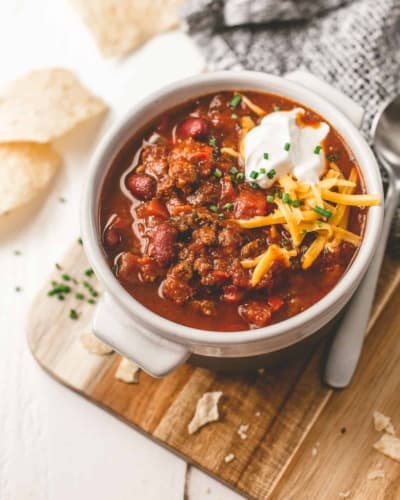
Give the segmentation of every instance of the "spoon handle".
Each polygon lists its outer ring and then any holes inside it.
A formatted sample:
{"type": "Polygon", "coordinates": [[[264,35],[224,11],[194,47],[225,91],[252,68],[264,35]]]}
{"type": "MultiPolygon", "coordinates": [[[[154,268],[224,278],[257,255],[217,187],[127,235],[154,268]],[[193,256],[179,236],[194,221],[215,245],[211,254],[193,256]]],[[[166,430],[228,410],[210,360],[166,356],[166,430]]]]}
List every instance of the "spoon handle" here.
{"type": "Polygon", "coordinates": [[[349,384],[357,367],[375,294],[377,283],[393,217],[399,200],[399,193],[396,187],[396,182],[393,175],[391,175],[385,205],[385,215],[379,244],[369,268],[348,306],[331,345],[325,367],[324,379],[325,383],[334,388],[344,388],[349,384]]]}

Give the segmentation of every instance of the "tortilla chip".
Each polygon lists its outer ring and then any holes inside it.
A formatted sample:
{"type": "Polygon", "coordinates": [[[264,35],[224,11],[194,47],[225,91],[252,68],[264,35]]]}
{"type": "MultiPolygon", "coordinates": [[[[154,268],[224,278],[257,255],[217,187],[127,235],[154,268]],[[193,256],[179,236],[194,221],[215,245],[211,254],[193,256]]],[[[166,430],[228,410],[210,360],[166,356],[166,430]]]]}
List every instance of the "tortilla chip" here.
{"type": "Polygon", "coordinates": [[[188,426],[188,430],[189,434],[193,434],[199,429],[208,423],[219,420],[218,402],[223,393],[220,391],[216,391],[214,392],[208,392],[204,393],[202,397],[197,402],[195,414],[192,419],[188,426]]]}
{"type": "Polygon", "coordinates": [[[381,413],[377,411],[373,411],[373,421],[375,430],[379,432],[384,430],[388,433],[393,435],[395,434],[395,430],[390,418],[381,413]]]}
{"type": "Polygon", "coordinates": [[[70,0],[78,11],[87,27],[92,33],[100,50],[105,57],[117,57],[127,54],[146,40],[156,34],[174,27],[178,21],[178,12],[183,0],[70,0]]]}
{"type": "Polygon", "coordinates": [[[0,214],[4,214],[31,201],[40,191],[46,187],[54,175],[61,161],[59,156],[49,144],[18,143],[14,144],[0,144],[0,214]]]}
{"type": "Polygon", "coordinates": [[[60,68],[36,70],[10,84],[7,91],[0,97],[0,142],[31,142],[46,143],[66,133],[82,122],[105,111],[107,106],[101,99],[91,94],[70,71],[60,68]]]}
{"type": "Polygon", "coordinates": [[[373,446],[376,450],[398,462],[400,462],[400,439],[397,438],[389,434],[384,434],[379,441],[374,444],[373,446]]]}
{"type": "Polygon", "coordinates": [[[81,342],[83,346],[89,353],[99,355],[106,355],[111,354],[114,350],[110,346],[98,339],[92,332],[88,331],[81,334],[81,342]]]}
{"type": "Polygon", "coordinates": [[[115,378],[124,382],[129,383],[138,383],[139,381],[138,377],[138,373],[140,369],[138,365],[137,365],[132,361],[126,358],[122,358],[122,359],[117,369],[115,374],[115,378]]]}

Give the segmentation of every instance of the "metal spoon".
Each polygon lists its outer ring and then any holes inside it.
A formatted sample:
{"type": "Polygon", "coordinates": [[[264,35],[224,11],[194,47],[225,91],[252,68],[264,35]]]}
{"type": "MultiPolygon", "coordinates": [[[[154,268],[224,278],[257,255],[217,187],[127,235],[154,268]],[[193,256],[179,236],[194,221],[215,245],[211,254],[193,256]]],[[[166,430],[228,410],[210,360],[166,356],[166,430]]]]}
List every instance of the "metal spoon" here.
{"type": "Polygon", "coordinates": [[[378,158],[388,174],[389,183],[385,203],[385,215],[379,245],[369,269],[350,302],[339,326],[329,352],[325,368],[324,381],[333,388],[344,388],[349,384],[357,367],[363,344],[380,270],[393,217],[399,201],[400,189],[400,95],[394,99],[383,106],[381,112],[377,114],[372,126],[373,145],[378,158]]]}

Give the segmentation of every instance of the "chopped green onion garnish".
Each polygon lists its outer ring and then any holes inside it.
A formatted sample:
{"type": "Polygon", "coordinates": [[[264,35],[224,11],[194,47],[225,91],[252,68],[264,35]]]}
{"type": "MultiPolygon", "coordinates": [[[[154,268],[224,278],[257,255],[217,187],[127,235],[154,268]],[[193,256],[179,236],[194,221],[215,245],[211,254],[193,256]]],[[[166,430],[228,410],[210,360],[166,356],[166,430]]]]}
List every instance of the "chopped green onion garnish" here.
{"type": "Polygon", "coordinates": [[[94,272],[92,268],[87,268],[89,269],[85,270],[84,274],[89,277],[91,277],[94,273],[94,272]]]}
{"type": "Polygon", "coordinates": [[[96,304],[96,300],[92,299],[88,299],[87,303],[88,302],[90,304],[96,304]]]}
{"type": "Polygon", "coordinates": [[[259,175],[257,171],[252,171],[250,174],[250,178],[255,179],[257,179],[258,175],[259,175]]]}
{"type": "Polygon", "coordinates": [[[319,154],[322,148],[322,147],[323,146],[317,145],[314,150],[314,154],[319,154]]]}
{"type": "Polygon", "coordinates": [[[213,136],[212,135],[209,139],[209,141],[208,141],[210,146],[215,147],[216,145],[216,138],[213,136]]]}
{"type": "Polygon", "coordinates": [[[221,213],[219,213],[218,216],[219,219],[224,219],[225,218],[225,214],[221,213]]]}
{"type": "Polygon", "coordinates": [[[244,173],[240,172],[236,175],[236,181],[242,181],[244,178],[244,173]]]}
{"type": "Polygon", "coordinates": [[[259,187],[257,183],[253,182],[249,185],[254,189],[258,189],[259,187]]]}
{"type": "Polygon", "coordinates": [[[75,320],[78,319],[79,316],[76,310],[74,309],[70,309],[69,316],[70,318],[75,320]]]}
{"type": "Polygon", "coordinates": [[[84,300],[85,297],[84,294],[80,293],[76,293],[75,296],[76,299],[79,300],[84,300]]]}
{"type": "Polygon", "coordinates": [[[262,169],[261,167],[259,171],[261,174],[265,174],[266,173],[266,169],[262,167],[262,169]]]}
{"type": "Polygon", "coordinates": [[[332,212],[328,210],[318,206],[317,206],[313,208],[314,211],[320,215],[321,215],[324,217],[329,219],[332,215],[332,212]]]}
{"type": "Polygon", "coordinates": [[[301,201],[299,200],[292,200],[292,206],[297,208],[298,207],[301,205],[301,201]]]}
{"type": "Polygon", "coordinates": [[[16,292],[21,292],[22,288],[20,286],[16,286],[15,289],[16,292]]]}
{"type": "Polygon", "coordinates": [[[64,281],[70,281],[71,279],[71,277],[67,274],[62,274],[62,276],[61,276],[64,281]]]}
{"type": "Polygon", "coordinates": [[[290,145],[291,147],[290,143],[285,143],[284,148],[285,151],[289,151],[290,149],[290,145]]]}
{"type": "Polygon", "coordinates": [[[218,168],[216,168],[213,173],[214,176],[219,179],[220,178],[221,178],[223,174],[222,175],[222,171],[218,168]]]}
{"type": "Polygon", "coordinates": [[[61,293],[68,293],[72,290],[71,289],[70,287],[66,285],[61,284],[56,286],[53,289],[48,292],[48,296],[52,296],[57,295],[61,293]]]}
{"type": "Polygon", "coordinates": [[[63,197],[59,197],[59,202],[61,203],[65,203],[67,200],[63,197]]]}
{"type": "Polygon", "coordinates": [[[269,153],[265,152],[264,151],[263,158],[266,160],[270,159],[269,158],[269,153]]]}
{"type": "Polygon", "coordinates": [[[273,108],[275,112],[276,112],[281,110],[281,107],[276,105],[273,107],[273,108]]]}
{"type": "Polygon", "coordinates": [[[267,172],[267,176],[270,180],[271,179],[276,175],[276,170],[274,169],[272,169],[267,172]]]}
{"type": "Polygon", "coordinates": [[[288,193],[284,193],[282,197],[283,204],[284,203],[291,204],[292,202],[292,201],[288,193]]]}
{"type": "Polygon", "coordinates": [[[231,115],[232,120],[233,119],[237,119],[238,117],[238,115],[234,113],[231,115]]]}
{"type": "Polygon", "coordinates": [[[211,205],[207,208],[209,208],[209,210],[215,213],[218,212],[218,207],[215,205],[211,205]]]}
{"type": "Polygon", "coordinates": [[[238,94],[234,96],[230,102],[229,106],[230,106],[231,109],[234,109],[240,104],[242,97],[238,94]]]}
{"type": "Polygon", "coordinates": [[[272,195],[268,195],[266,198],[269,203],[273,203],[274,201],[274,196],[272,195]]]}
{"type": "Polygon", "coordinates": [[[65,299],[65,296],[61,294],[60,294],[57,296],[58,300],[62,300],[61,301],[65,299]]]}
{"type": "Polygon", "coordinates": [[[83,241],[82,238],[78,238],[78,243],[81,245],[83,245],[83,241]]]}
{"type": "Polygon", "coordinates": [[[58,270],[62,270],[62,268],[60,264],[56,263],[55,262],[55,266],[58,270]]]}
{"type": "Polygon", "coordinates": [[[238,169],[234,166],[232,167],[231,167],[230,171],[229,169],[230,174],[235,175],[238,173],[238,169]]]}
{"type": "Polygon", "coordinates": [[[19,256],[21,255],[21,251],[19,250],[14,250],[14,255],[19,256]]]}
{"type": "Polygon", "coordinates": [[[229,202],[227,203],[223,206],[224,211],[225,210],[229,210],[233,208],[233,203],[229,202]]]}

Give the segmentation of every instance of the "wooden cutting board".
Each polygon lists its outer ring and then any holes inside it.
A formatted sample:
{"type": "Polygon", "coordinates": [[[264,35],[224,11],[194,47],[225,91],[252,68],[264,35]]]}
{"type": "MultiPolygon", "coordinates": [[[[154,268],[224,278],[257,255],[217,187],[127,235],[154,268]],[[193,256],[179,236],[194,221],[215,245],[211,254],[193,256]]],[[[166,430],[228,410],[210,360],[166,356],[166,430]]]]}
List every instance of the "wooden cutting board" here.
{"type": "Polygon", "coordinates": [[[48,296],[52,280],[59,281],[63,272],[80,282],[74,288],[87,294],[81,283],[85,280],[98,290],[97,278],[85,276],[84,271],[89,267],[80,244],[76,242],[61,264],[62,270],[55,269],[33,305],[28,325],[28,342],[35,358],[45,370],[59,381],[115,415],[188,461],[250,498],[265,499],[335,499],[341,493],[351,491],[351,498],[370,499],[400,498],[400,465],[374,451],[371,445],[380,437],[372,427],[371,413],[376,409],[389,414],[400,428],[400,292],[400,264],[387,256],[382,272],[362,362],[351,387],[345,391],[335,392],[323,386],[320,380],[321,361],[324,345],[320,346],[304,358],[277,369],[240,375],[222,375],[186,364],[164,379],[154,379],[141,371],[138,384],[127,384],[115,379],[114,375],[121,357],[116,354],[101,356],[88,353],[81,344],[80,337],[89,324],[95,306],[76,298],[74,293],[67,294],[63,302],[48,296]],[[220,404],[221,421],[207,425],[194,435],[188,435],[187,426],[193,415],[197,400],[205,391],[221,390],[224,394],[220,404]],[[368,470],[379,462],[384,467],[386,477],[373,481],[367,479],[368,470]],[[237,432],[241,424],[248,425],[247,439],[241,439],[237,432]],[[79,319],[71,319],[69,315],[71,307],[79,313],[79,319]],[[231,463],[225,463],[224,457],[232,452],[236,457],[231,463]]]}

